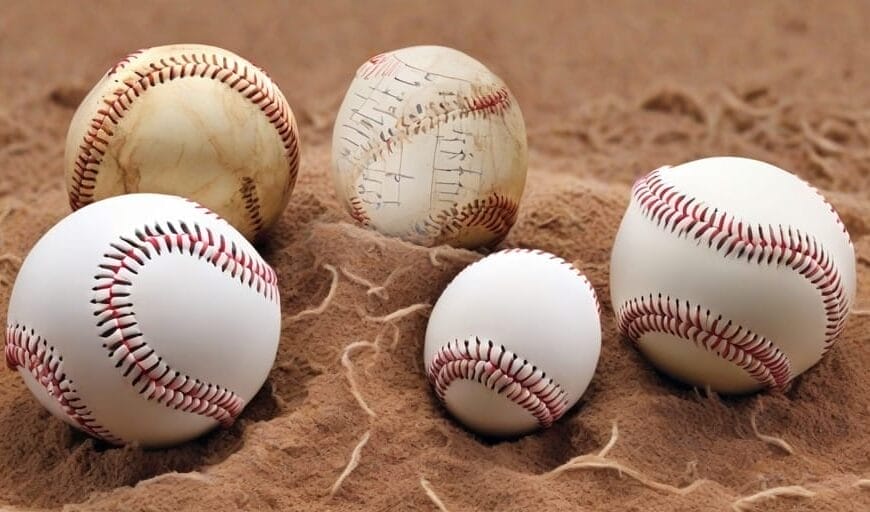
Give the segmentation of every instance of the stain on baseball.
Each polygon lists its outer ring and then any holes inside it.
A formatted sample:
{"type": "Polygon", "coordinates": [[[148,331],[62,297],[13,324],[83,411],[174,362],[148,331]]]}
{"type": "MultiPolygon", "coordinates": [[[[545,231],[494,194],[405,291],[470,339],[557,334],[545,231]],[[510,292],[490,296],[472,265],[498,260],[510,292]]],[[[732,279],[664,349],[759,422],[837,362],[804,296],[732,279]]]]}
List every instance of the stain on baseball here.
{"type": "Polygon", "coordinates": [[[7,319],[5,353],[7,366],[18,371],[38,401],[58,418],[98,438],[114,444],[136,443],[143,446],[164,446],[187,441],[219,425],[230,426],[263,383],[275,359],[280,332],[281,310],[275,274],[240,233],[207,209],[180,197],[151,194],[129,194],[100,201],[78,210],[59,222],[37,242],[23,263],[12,292],[7,319]]]}
{"type": "Polygon", "coordinates": [[[417,46],[381,54],[369,60],[358,69],[341,106],[334,126],[332,155],[336,192],[353,218],[361,225],[426,246],[445,244],[470,248],[493,245],[504,239],[516,219],[527,173],[527,143],[523,117],[516,100],[503,81],[478,61],[454,49],[434,46],[417,46]]]}
{"type": "Polygon", "coordinates": [[[791,380],[817,363],[837,339],[854,300],[856,287],[855,255],[849,236],[831,205],[810,185],[790,173],[766,163],[745,158],[715,157],[659,169],[639,180],[632,190],[632,198],[617,235],[611,259],[611,297],[619,328],[658,369],[686,383],[725,393],[742,393],[764,388],[783,389],[791,380]]]}
{"type": "Polygon", "coordinates": [[[549,427],[580,399],[592,379],[600,353],[601,331],[597,298],[587,279],[572,265],[548,252],[512,249],[495,253],[469,266],[457,275],[438,300],[430,317],[425,338],[424,363],[428,378],[439,398],[459,421],[472,430],[489,436],[508,437],[526,433],[541,427],[549,427]]]}
{"type": "Polygon", "coordinates": [[[64,166],[70,205],[74,210],[98,200],[127,193],[146,192],[171,194],[190,198],[218,213],[252,241],[270,227],[285,209],[296,180],[299,162],[297,126],[292,112],[278,86],[259,68],[227,50],[205,45],[185,44],[150,48],[134,52],[112,67],[87,95],[75,113],[67,135],[64,166]]]}

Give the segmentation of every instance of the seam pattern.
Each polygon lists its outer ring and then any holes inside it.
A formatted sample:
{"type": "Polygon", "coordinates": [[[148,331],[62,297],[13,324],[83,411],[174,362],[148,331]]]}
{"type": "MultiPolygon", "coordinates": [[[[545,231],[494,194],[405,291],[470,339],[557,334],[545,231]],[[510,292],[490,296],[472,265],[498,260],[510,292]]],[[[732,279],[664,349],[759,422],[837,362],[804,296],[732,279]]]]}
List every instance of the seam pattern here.
{"type": "Polygon", "coordinates": [[[215,218],[224,222],[228,224],[226,220],[221,217],[216,213],[208,208],[188,198],[181,198],[186,202],[192,206],[201,213],[211,217],[215,218]]]}
{"type": "Polygon", "coordinates": [[[749,263],[783,266],[792,270],[810,282],[820,293],[826,318],[825,335],[823,354],[829,350],[844,327],[849,306],[842,278],[829,253],[814,237],[791,226],[751,224],[743,221],[724,211],[711,207],[684,193],[664,181],[662,171],[670,167],[665,167],[652,172],[638,181],[633,188],[633,195],[643,215],[667,232],[704,244],[726,258],[731,256],[749,263]]]}
{"type": "Polygon", "coordinates": [[[364,227],[369,227],[371,224],[371,220],[365,208],[363,201],[357,196],[352,196],[349,201],[349,213],[354,220],[360,225],[364,227]]]}
{"type": "Polygon", "coordinates": [[[226,427],[232,424],[244,406],[244,400],[226,388],[181,373],[173,368],[149,346],[146,334],[140,330],[130,295],[136,275],[149,261],[162,255],[176,252],[194,257],[208,263],[220,272],[259,293],[268,301],[279,302],[276,274],[266,263],[253,256],[247,254],[222,235],[216,235],[209,229],[193,224],[189,226],[182,221],[176,224],[171,222],[157,223],[135,231],[134,236],[122,237],[111,244],[94,278],[92,305],[97,326],[108,354],[126,380],[147,400],[152,400],[174,409],[210,417],[226,427]]]}
{"type": "Polygon", "coordinates": [[[5,356],[7,367],[13,370],[22,369],[28,371],[50,396],[54,398],[68,417],[84,431],[93,436],[113,444],[123,444],[123,440],[113,434],[98,422],[78,392],[73,381],[64,370],[63,356],[34,330],[18,323],[11,325],[7,325],[6,334],[5,356]]]}
{"type": "Polygon", "coordinates": [[[354,160],[362,166],[366,166],[392,153],[399,143],[409,140],[412,136],[428,133],[442,124],[460,119],[484,119],[496,116],[502,117],[512,106],[509,90],[504,85],[496,88],[490,88],[490,92],[476,91],[472,94],[438,102],[430,102],[426,105],[418,104],[412,112],[404,114],[399,118],[397,125],[381,131],[378,137],[374,137],[361,147],[354,160]]]}
{"type": "Polygon", "coordinates": [[[455,205],[450,208],[429,216],[429,218],[425,223],[425,229],[433,235],[439,241],[449,240],[465,230],[477,227],[483,228],[496,236],[491,245],[497,244],[505,238],[517,219],[519,206],[514,200],[502,194],[494,193],[482,199],[478,198],[460,208],[455,205]]]}
{"type": "MultiPolygon", "coordinates": [[[[69,193],[70,206],[75,210],[93,202],[93,195],[100,166],[117,126],[138,97],[152,87],[187,77],[207,77],[225,84],[259,107],[281,137],[289,170],[291,187],[295,184],[299,163],[298,140],[295,124],[286,101],[274,85],[254,66],[240,65],[237,60],[206,53],[189,53],[161,59],[140,70],[134,70],[136,77],[127,79],[103,101],[84,136],[73,165],[72,186],[69,193]]],[[[134,53],[123,60],[111,70],[110,75],[126,66],[139,53],[134,53]]]]}
{"type": "Polygon", "coordinates": [[[263,226],[264,221],[260,213],[260,206],[257,194],[255,181],[250,177],[245,176],[241,180],[241,185],[240,192],[253,229],[252,238],[255,238],[260,232],[263,226]]]}
{"type": "Polygon", "coordinates": [[[753,378],[767,387],[783,389],[792,378],[790,360],[773,342],[718,314],[703,306],[678,299],[651,294],[630,299],[621,305],[616,313],[619,331],[638,344],[643,336],[649,333],[662,333],[693,342],[698,347],[713,353],[743,369],[753,378]]]}
{"type": "Polygon", "coordinates": [[[824,203],[828,208],[834,220],[840,228],[850,247],[854,247],[853,242],[844,223],[839,216],[833,206],[819,190],[804,180],[805,185],[811,189],[824,203]]]}
{"type": "Polygon", "coordinates": [[[392,53],[381,53],[371,58],[358,68],[356,75],[357,78],[367,79],[390,77],[394,76],[397,69],[404,64],[399,59],[394,57],[392,53]]]}
{"type": "Polygon", "coordinates": [[[113,66],[110,69],[107,73],[107,76],[112,76],[121,70],[127,67],[127,65],[137,58],[140,55],[146,51],[146,49],[139,49],[127,55],[113,66]]]}
{"type": "Polygon", "coordinates": [[[436,354],[427,371],[428,377],[440,399],[444,402],[447,389],[456,380],[473,380],[506,397],[533,415],[542,427],[548,427],[562,416],[567,409],[568,400],[565,391],[544,372],[531,363],[490,340],[483,340],[474,336],[464,340],[454,340],[441,347],[436,354]]]}

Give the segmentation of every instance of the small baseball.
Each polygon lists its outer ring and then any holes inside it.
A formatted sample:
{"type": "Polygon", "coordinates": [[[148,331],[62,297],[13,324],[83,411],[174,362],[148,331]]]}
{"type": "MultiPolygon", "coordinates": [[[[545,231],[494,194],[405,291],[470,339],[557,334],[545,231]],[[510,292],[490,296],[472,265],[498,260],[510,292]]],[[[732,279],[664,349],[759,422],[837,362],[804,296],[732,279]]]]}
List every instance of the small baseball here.
{"type": "Polygon", "coordinates": [[[516,100],[504,82],[478,61],[454,49],[434,46],[417,46],[376,55],[358,69],[341,106],[334,126],[332,154],[336,192],[352,217],[361,225],[426,246],[445,244],[469,248],[494,245],[503,240],[515,222],[527,172],[527,143],[523,117],[516,100]]]}
{"type": "Polygon", "coordinates": [[[218,213],[251,241],[274,224],[285,209],[296,180],[299,162],[297,129],[294,116],[281,91],[261,69],[229,51],[206,45],[185,44],[150,48],[134,52],[110,69],[88,94],[75,113],[67,135],[64,166],[70,205],[74,210],[104,198],[135,192],[165,193],[190,198],[218,213]]]}
{"type": "Polygon", "coordinates": [[[587,280],[574,266],[547,252],[512,249],[492,254],[460,272],[441,295],[430,316],[425,339],[424,362],[428,378],[438,397],[461,423],[480,434],[499,437],[511,437],[551,425],[578,401],[591,381],[598,361],[601,343],[601,328],[596,294],[587,280]]]}
{"type": "Polygon", "coordinates": [[[773,165],[745,158],[717,157],[659,169],[637,181],[613,248],[611,264],[611,297],[620,332],[632,341],[657,368],[679,380],[725,393],[743,393],[765,388],[782,389],[797,376],[816,364],[837,340],[854,300],[856,289],[855,253],[846,229],[829,203],[808,183],[773,165]]]}
{"type": "Polygon", "coordinates": [[[131,194],[103,200],[77,211],[61,221],[39,240],[23,263],[12,291],[7,320],[5,354],[7,366],[18,371],[39,402],[58,418],[95,437],[113,444],[135,443],[148,447],[176,444],[195,437],[219,425],[230,426],[263,383],[275,359],[280,332],[281,315],[275,274],[240,233],[214,214],[195,203],[173,196],[150,194],[131,194]]]}

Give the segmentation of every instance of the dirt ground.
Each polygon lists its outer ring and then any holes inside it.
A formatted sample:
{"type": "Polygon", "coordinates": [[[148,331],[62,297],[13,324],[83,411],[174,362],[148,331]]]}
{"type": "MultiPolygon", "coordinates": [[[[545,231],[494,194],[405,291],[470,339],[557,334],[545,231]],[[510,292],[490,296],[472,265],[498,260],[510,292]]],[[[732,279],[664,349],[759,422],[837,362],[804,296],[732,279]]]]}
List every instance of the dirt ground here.
{"type": "Polygon", "coordinates": [[[102,72],[132,49],[178,42],[199,42],[227,48],[263,67],[278,82],[296,113],[303,146],[300,178],[286,213],[260,250],[280,275],[284,323],[277,361],[266,384],[234,427],[166,451],[106,447],[54,419],[36,403],[15,371],[0,371],[0,509],[17,510],[475,510],[628,510],[661,511],[788,510],[845,511],[870,509],[870,315],[852,315],[835,349],[784,392],[721,399],[681,386],[656,373],[628,342],[617,336],[607,288],[609,251],[634,179],[653,168],[710,155],[740,155],[766,160],[816,184],[838,210],[854,240],[858,262],[858,310],[870,309],[870,7],[863,2],[448,2],[146,2],[3,2],[0,15],[0,306],[4,316],[17,268],[37,238],[69,212],[62,176],[64,137],[75,107],[102,72]],[[596,288],[603,306],[603,349],[596,376],[580,403],[552,428],[513,442],[492,443],[471,435],[448,417],[431,392],[421,365],[426,309],[386,324],[377,318],[416,303],[432,304],[452,277],[480,254],[450,249],[428,250],[357,229],[339,206],[332,188],[329,160],[332,119],[357,66],[375,53],[416,44],[440,44],[458,48],[481,60],[508,83],[523,108],[529,134],[529,178],[518,222],[502,246],[540,248],[577,262],[596,288]],[[574,456],[600,453],[617,425],[618,438],[605,457],[629,469],[581,469],[542,477],[574,456]],[[333,495],[329,492],[362,441],[357,465],[333,495]],[[335,281],[335,296],[321,315],[295,315],[322,303],[335,281]],[[357,349],[340,362],[346,345],[378,340],[382,350],[357,349]],[[374,415],[367,414],[349,392],[349,372],[374,415]],[[386,287],[387,294],[373,294],[347,273],[386,287]],[[785,486],[782,495],[752,503],[756,493],[785,486]],[[652,488],[632,476],[670,486],[652,488]],[[762,436],[784,439],[790,451],[762,436]]]}

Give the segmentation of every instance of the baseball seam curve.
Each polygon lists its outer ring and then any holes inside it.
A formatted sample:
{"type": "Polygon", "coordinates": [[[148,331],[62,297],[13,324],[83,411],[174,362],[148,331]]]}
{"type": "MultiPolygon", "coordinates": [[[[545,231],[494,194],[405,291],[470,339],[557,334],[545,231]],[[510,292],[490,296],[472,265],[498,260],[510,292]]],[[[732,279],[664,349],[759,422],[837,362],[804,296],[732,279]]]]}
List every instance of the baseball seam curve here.
{"type": "Polygon", "coordinates": [[[84,431],[111,444],[123,444],[123,440],[115,435],[97,421],[83,399],[79,394],[72,379],[70,379],[64,370],[63,358],[59,351],[33,330],[17,323],[7,326],[6,335],[5,356],[7,367],[13,370],[23,369],[29,372],[34,378],[57,403],[67,416],[84,431]]]}
{"type": "Polygon", "coordinates": [[[562,416],[567,409],[567,397],[565,391],[555,382],[533,364],[491,341],[472,336],[465,340],[456,339],[441,347],[435,355],[427,370],[428,378],[440,400],[444,401],[447,389],[455,380],[471,380],[479,383],[511,400],[534,416],[541,426],[548,427],[562,416]]]}
{"type": "Polygon", "coordinates": [[[348,212],[351,216],[360,226],[369,227],[371,222],[371,219],[366,211],[362,201],[358,196],[354,195],[349,200],[348,212]]]}
{"type": "MultiPolygon", "coordinates": [[[[795,272],[813,285],[820,294],[826,319],[823,354],[829,350],[843,329],[848,309],[848,302],[842,278],[829,253],[815,238],[791,226],[751,224],[743,221],[723,210],[709,206],[664,181],[662,172],[670,167],[663,167],[652,172],[637,181],[633,188],[633,201],[643,216],[665,231],[706,245],[724,258],[731,257],[750,263],[783,266],[795,272]]],[[[616,313],[621,333],[638,344],[640,338],[634,338],[625,329],[629,324],[624,316],[631,310],[621,307],[616,313]]],[[[775,387],[783,387],[791,377],[790,371],[786,376],[781,374],[775,377],[775,387]]],[[[778,356],[771,352],[764,355],[758,354],[759,360],[776,360],[778,356]]],[[[671,315],[671,308],[658,308],[656,314],[671,315]]],[[[685,322],[678,317],[670,317],[671,322],[685,322]]],[[[842,223],[831,207],[832,213],[841,227],[842,223]]],[[[779,350],[771,343],[767,350],[779,350]]],[[[657,327],[653,321],[648,327],[657,327]]],[[[771,385],[769,379],[764,384],[771,385]]]]}
{"type": "Polygon", "coordinates": [[[492,92],[458,97],[448,103],[442,102],[431,102],[425,106],[417,104],[414,112],[402,115],[398,120],[398,124],[381,132],[375,141],[370,140],[369,146],[361,148],[352,160],[364,167],[393,152],[397,143],[405,141],[416,135],[425,134],[442,124],[459,119],[474,118],[488,118],[494,116],[502,116],[512,105],[510,94],[506,86],[499,86],[492,92]]]}
{"type": "Polygon", "coordinates": [[[791,379],[790,359],[768,339],[753,332],[740,325],[725,318],[700,305],[678,299],[651,295],[629,299],[617,310],[618,328],[636,342],[649,333],[665,333],[675,337],[693,341],[695,345],[708,351],[741,368],[757,381],[768,387],[782,389],[791,379]]]}
{"type": "Polygon", "coordinates": [[[259,200],[256,189],[256,182],[250,177],[246,176],[241,179],[241,187],[240,192],[250,219],[252,224],[254,236],[262,230],[264,223],[264,219],[262,218],[259,200]]]}
{"type": "Polygon", "coordinates": [[[230,278],[255,291],[269,301],[278,302],[277,276],[268,264],[244,252],[222,235],[215,235],[211,229],[179,221],[177,226],[173,222],[156,223],[136,231],[133,236],[121,237],[111,244],[96,275],[92,303],[97,326],[108,354],[124,377],[147,400],[152,400],[174,409],[213,418],[225,427],[229,427],[244,408],[244,400],[230,390],[181,373],[173,369],[148,344],[147,335],[140,330],[130,296],[139,270],[151,260],[164,254],[176,252],[203,260],[230,278]]]}
{"type": "MultiPolygon", "coordinates": [[[[289,168],[289,185],[293,187],[298,173],[299,155],[295,121],[292,117],[289,106],[274,84],[253,66],[241,65],[236,60],[214,54],[200,53],[189,53],[162,58],[142,71],[134,70],[136,77],[128,79],[109,95],[102,99],[103,105],[92,119],[80,145],[73,166],[72,185],[69,192],[70,207],[74,210],[93,202],[93,195],[100,167],[115,129],[136,99],[152,87],[187,77],[211,78],[227,85],[257,106],[276,130],[282,141],[289,168]]],[[[128,56],[109,71],[110,76],[123,69],[143,51],[139,51],[128,56]]]]}
{"type": "MultiPolygon", "coordinates": [[[[512,105],[510,93],[506,86],[491,86],[492,92],[460,96],[448,102],[431,102],[425,106],[418,104],[415,112],[404,114],[399,118],[397,126],[389,128],[381,132],[376,140],[360,150],[353,160],[365,167],[392,153],[398,143],[409,140],[412,136],[427,133],[441,124],[458,119],[473,118],[487,118],[491,116],[502,116],[512,105]]],[[[501,200],[505,197],[499,194],[494,194],[483,200],[477,199],[472,203],[463,206],[460,212],[455,208],[431,214],[425,223],[425,231],[443,235],[445,230],[454,234],[462,225],[463,220],[450,218],[452,213],[463,218],[481,217],[481,212],[476,210],[483,203],[494,202],[496,208],[502,207],[501,200]],[[444,224],[439,223],[443,219],[444,224]]],[[[388,76],[396,71],[401,62],[397,60],[390,61],[389,54],[381,54],[372,58],[358,70],[357,76],[367,80],[373,76],[388,76]]],[[[372,219],[365,213],[358,213],[364,203],[358,195],[352,195],[348,207],[352,217],[362,226],[369,227],[372,219]]],[[[496,238],[493,244],[503,240],[516,218],[516,210],[511,213],[509,207],[505,215],[499,215],[499,231],[492,231],[496,238]],[[512,219],[506,230],[503,225],[505,219],[512,219]]],[[[487,229],[491,219],[478,225],[487,229]]]]}
{"type": "Polygon", "coordinates": [[[519,205],[512,199],[502,194],[493,193],[483,198],[477,198],[459,208],[457,204],[451,208],[430,216],[424,223],[423,230],[435,237],[436,243],[441,240],[455,237],[464,230],[476,227],[481,227],[496,236],[488,245],[494,245],[500,242],[506,237],[518,216],[519,205]]]}
{"type": "MultiPolygon", "coordinates": [[[[475,335],[463,340],[456,339],[441,347],[427,368],[428,378],[440,400],[444,401],[446,392],[451,383],[458,379],[473,380],[509,398],[532,414],[542,427],[548,427],[566,412],[568,402],[566,394],[560,386],[530,362],[509,351],[502,345],[497,345],[491,340],[482,340],[475,335]],[[484,346],[486,353],[480,352],[484,346]],[[497,353],[497,358],[493,353],[494,349],[497,353]]],[[[537,249],[513,248],[499,251],[490,255],[530,254],[542,257],[568,269],[582,281],[591,294],[597,311],[600,316],[600,305],[594,288],[583,273],[572,264],[557,255],[537,249]]],[[[484,260],[480,259],[471,264],[468,268],[484,260]]]]}

